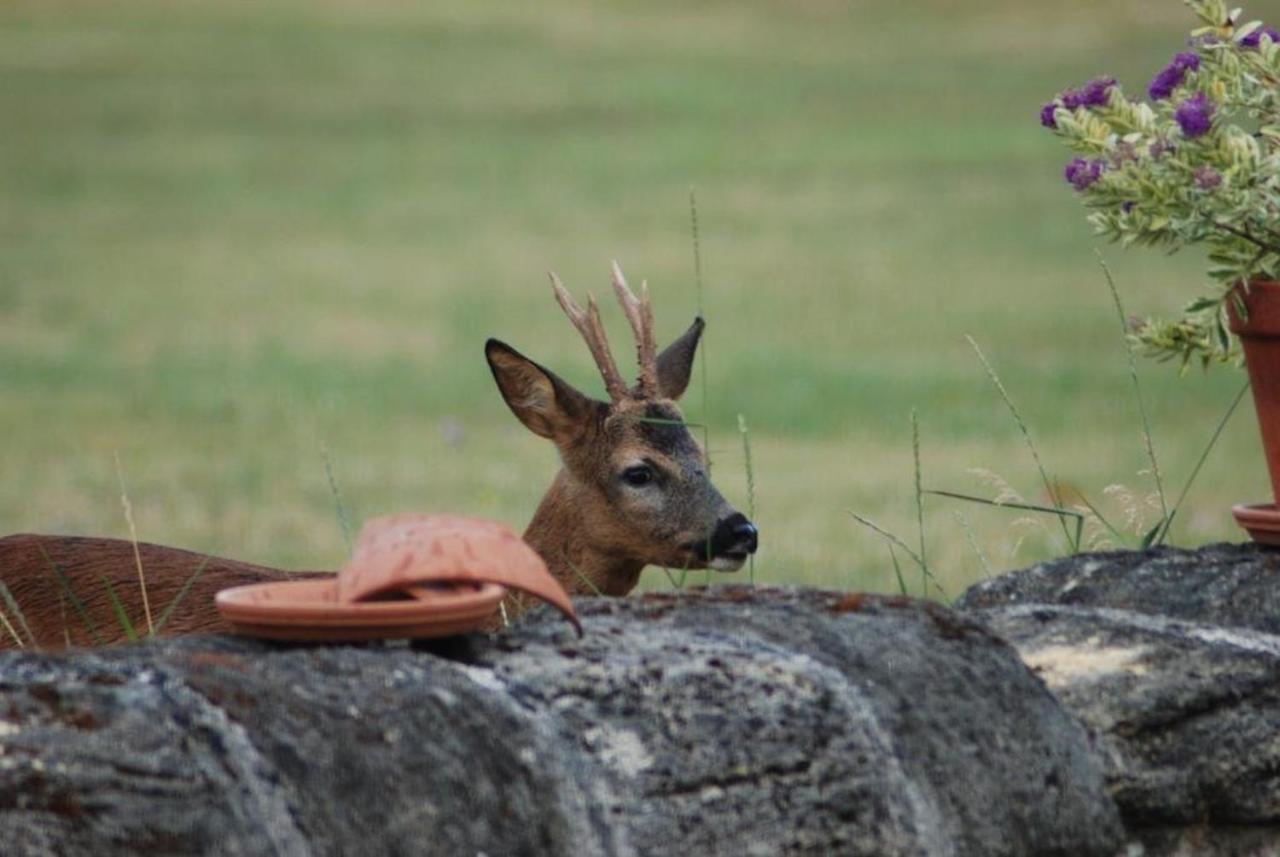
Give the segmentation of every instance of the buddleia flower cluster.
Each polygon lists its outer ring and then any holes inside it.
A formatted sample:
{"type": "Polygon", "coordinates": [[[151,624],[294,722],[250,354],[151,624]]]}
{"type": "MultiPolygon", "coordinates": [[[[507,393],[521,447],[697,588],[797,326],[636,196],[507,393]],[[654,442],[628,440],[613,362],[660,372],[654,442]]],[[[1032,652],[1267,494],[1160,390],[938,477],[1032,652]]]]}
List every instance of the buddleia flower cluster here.
{"type": "Polygon", "coordinates": [[[1206,247],[1210,266],[1207,293],[1190,302],[1177,320],[1149,319],[1136,324],[1133,335],[1148,354],[1182,363],[1236,362],[1238,347],[1228,329],[1227,301],[1245,312],[1235,285],[1280,278],[1280,33],[1259,21],[1241,23],[1241,9],[1229,10],[1222,0],[1186,0],[1201,23],[1187,43],[1151,81],[1143,98],[1129,98],[1115,78],[1101,77],[1060,94],[1041,108],[1040,123],[1057,134],[1075,155],[1064,169],[1064,177],[1090,211],[1089,220],[1099,233],[1123,245],[1150,245],[1172,252],[1194,243],[1206,247]]]}

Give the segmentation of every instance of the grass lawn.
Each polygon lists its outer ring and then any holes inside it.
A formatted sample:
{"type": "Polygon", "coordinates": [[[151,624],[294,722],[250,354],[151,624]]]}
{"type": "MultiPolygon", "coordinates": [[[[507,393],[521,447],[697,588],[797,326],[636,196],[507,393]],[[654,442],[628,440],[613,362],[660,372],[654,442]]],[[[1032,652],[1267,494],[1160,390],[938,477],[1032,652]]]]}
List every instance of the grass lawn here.
{"type": "MultiPolygon", "coordinates": [[[[687,395],[686,416],[709,423],[716,482],[743,509],[748,501],[738,413],[750,423],[761,541],[756,580],[890,589],[896,586],[886,545],[845,514],[852,507],[915,543],[911,411],[918,411],[924,486],[994,495],[971,471],[990,469],[1035,503],[1046,499],[1018,429],[964,337],[976,338],[1020,407],[1050,472],[1122,521],[1126,501],[1103,488],[1121,482],[1141,496],[1152,489],[1117,320],[1081,209],[1060,176],[1067,151],[1037,124],[1038,106],[1057,90],[1106,71],[1137,91],[1181,44],[1193,18],[1176,0],[1108,2],[542,2],[82,2],[33,1],[0,5],[0,529],[127,535],[116,454],[142,539],[292,567],[338,567],[347,553],[329,471],[352,520],[401,509],[494,515],[522,528],[557,465],[550,445],[519,427],[499,398],[481,354],[484,338],[497,335],[587,389],[602,390],[584,346],[554,305],[544,272],[554,267],[573,290],[605,292],[609,259],[652,286],[662,339],[681,333],[699,307],[689,226],[689,187],[699,196],[708,389],[687,395]]],[[[952,595],[985,572],[1023,565],[1063,549],[1050,534],[1008,512],[930,498],[925,511],[928,557],[952,595]]],[[[1190,372],[1139,363],[1167,490],[1176,495],[1244,375],[1190,372]]],[[[1246,400],[1208,462],[1172,532],[1179,544],[1238,538],[1228,506],[1269,496],[1251,403],[1246,400]]],[[[1202,286],[1202,258],[1103,248],[1131,313],[1173,312],[1202,286]]],[[[629,354],[621,312],[605,307],[619,357],[629,354]]],[[[1280,2],[1250,4],[1248,15],[1280,20],[1280,2]]]]}

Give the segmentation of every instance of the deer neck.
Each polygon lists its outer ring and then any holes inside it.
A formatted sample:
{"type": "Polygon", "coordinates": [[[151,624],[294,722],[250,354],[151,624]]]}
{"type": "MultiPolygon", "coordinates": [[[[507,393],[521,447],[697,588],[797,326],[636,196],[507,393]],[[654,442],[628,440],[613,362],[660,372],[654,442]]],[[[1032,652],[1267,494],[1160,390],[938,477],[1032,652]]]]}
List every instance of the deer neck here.
{"type": "Polygon", "coordinates": [[[599,534],[608,532],[609,522],[601,519],[601,498],[588,486],[575,479],[562,468],[534,515],[524,534],[524,539],[543,559],[551,573],[570,594],[624,596],[635,587],[645,563],[618,554],[599,538],[599,534]]]}

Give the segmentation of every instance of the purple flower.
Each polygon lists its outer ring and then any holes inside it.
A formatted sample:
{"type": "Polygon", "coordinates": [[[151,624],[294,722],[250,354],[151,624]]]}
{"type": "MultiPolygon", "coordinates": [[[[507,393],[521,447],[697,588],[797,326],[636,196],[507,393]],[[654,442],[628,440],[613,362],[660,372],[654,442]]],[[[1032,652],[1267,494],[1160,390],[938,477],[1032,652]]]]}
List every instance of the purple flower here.
{"type": "Polygon", "coordinates": [[[1195,172],[1195,181],[1198,187],[1203,190],[1214,190],[1222,184],[1223,178],[1221,174],[1215,169],[1208,165],[1203,165],[1195,172]]]}
{"type": "Polygon", "coordinates": [[[1107,77],[1099,77],[1091,81],[1078,91],[1081,106],[1107,106],[1109,98],[1108,93],[1111,88],[1115,86],[1117,82],[1115,78],[1107,77]]]}
{"type": "Polygon", "coordinates": [[[1040,112],[1040,119],[1042,126],[1052,129],[1057,129],[1055,113],[1059,105],[1056,101],[1052,101],[1043,105],[1040,112]]]}
{"type": "Polygon", "coordinates": [[[1080,88],[1065,91],[1061,96],[1061,105],[1070,110],[1074,110],[1080,107],[1097,107],[1106,106],[1108,102],[1108,91],[1117,84],[1116,78],[1106,77],[1100,77],[1092,80],[1080,88]]]}
{"type": "Polygon", "coordinates": [[[1241,39],[1239,43],[1241,47],[1256,49],[1260,47],[1262,34],[1265,34],[1270,37],[1273,43],[1280,42],[1280,32],[1269,26],[1262,26],[1252,32],[1241,39]]]}
{"type": "Polygon", "coordinates": [[[1083,158],[1078,157],[1069,162],[1064,171],[1064,178],[1078,191],[1084,191],[1099,180],[1104,168],[1104,162],[1100,160],[1087,161],[1083,158]]]}
{"type": "Polygon", "coordinates": [[[1198,70],[1201,62],[1199,56],[1193,52],[1181,52],[1175,55],[1172,65],[1179,68],[1184,71],[1191,71],[1198,70]]]}
{"type": "Polygon", "coordinates": [[[1177,86],[1181,85],[1187,72],[1197,70],[1200,65],[1200,60],[1197,54],[1190,52],[1179,52],[1173,59],[1170,64],[1160,71],[1150,84],[1148,88],[1148,94],[1154,100],[1162,100],[1168,98],[1177,86]]]}
{"type": "Polygon", "coordinates": [[[1178,84],[1182,81],[1184,73],[1172,66],[1167,66],[1149,83],[1148,94],[1153,100],[1162,100],[1169,97],[1178,84]]]}
{"type": "Polygon", "coordinates": [[[1131,201],[1124,201],[1121,207],[1123,212],[1127,214],[1131,212],[1135,206],[1135,202],[1131,201]]]}
{"type": "Polygon", "coordinates": [[[1186,137],[1193,138],[1201,136],[1210,130],[1216,107],[1208,98],[1205,93],[1201,92],[1182,102],[1177,109],[1174,117],[1186,137]]]}

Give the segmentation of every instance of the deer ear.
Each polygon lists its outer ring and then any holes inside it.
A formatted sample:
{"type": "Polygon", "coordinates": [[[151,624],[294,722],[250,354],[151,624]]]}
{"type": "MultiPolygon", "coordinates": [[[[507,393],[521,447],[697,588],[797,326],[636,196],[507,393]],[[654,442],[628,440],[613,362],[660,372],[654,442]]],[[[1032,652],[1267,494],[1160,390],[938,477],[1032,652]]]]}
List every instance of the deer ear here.
{"type": "Polygon", "coordinates": [[[657,369],[659,385],[662,394],[667,398],[675,400],[680,398],[688,386],[697,347],[705,324],[700,316],[695,318],[688,330],[662,351],[657,358],[657,369]]]}
{"type": "Polygon", "coordinates": [[[504,400],[518,419],[534,433],[563,445],[581,436],[595,403],[553,373],[496,339],[488,339],[485,348],[486,357],[504,400]]]}

